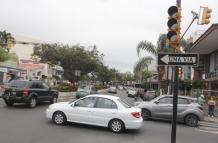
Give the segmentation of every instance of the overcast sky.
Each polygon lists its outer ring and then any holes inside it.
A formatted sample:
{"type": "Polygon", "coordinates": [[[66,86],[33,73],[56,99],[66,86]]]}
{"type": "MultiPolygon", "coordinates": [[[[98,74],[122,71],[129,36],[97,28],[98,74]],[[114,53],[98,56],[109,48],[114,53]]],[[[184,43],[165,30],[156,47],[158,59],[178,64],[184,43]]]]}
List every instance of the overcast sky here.
{"type": "MultiPolygon", "coordinates": [[[[136,47],[139,41],[146,40],[153,42],[155,44],[160,33],[167,33],[167,27],[166,23],[168,18],[167,11],[169,7],[176,4],[176,0],[0,0],[1,7],[0,10],[0,30],[6,30],[13,34],[21,35],[49,42],[60,42],[70,44],[80,44],[86,46],[96,44],[100,52],[104,53],[105,57],[105,63],[111,67],[114,67],[122,72],[128,71],[132,71],[135,63],[138,59],[136,51],[136,47]]],[[[183,32],[192,19],[191,10],[198,12],[201,5],[202,6],[207,6],[213,10],[212,13],[211,23],[207,26],[200,26],[194,23],[186,37],[195,31],[207,29],[212,23],[218,23],[218,0],[182,0],[182,30],[183,32]]]]}

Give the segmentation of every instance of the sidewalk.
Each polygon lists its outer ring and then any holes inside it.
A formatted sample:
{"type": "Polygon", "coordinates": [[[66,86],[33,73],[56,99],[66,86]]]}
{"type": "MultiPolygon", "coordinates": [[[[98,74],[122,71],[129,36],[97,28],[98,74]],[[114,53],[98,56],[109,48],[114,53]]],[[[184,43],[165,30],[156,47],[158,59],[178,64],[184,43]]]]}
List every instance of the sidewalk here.
{"type": "Polygon", "coordinates": [[[206,104],[204,107],[203,105],[204,113],[205,115],[204,120],[208,122],[213,122],[218,123],[218,108],[217,105],[215,109],[214,112],[215,117],[211,117],[207,116],[208,114],[208,107],[206,104]]]}

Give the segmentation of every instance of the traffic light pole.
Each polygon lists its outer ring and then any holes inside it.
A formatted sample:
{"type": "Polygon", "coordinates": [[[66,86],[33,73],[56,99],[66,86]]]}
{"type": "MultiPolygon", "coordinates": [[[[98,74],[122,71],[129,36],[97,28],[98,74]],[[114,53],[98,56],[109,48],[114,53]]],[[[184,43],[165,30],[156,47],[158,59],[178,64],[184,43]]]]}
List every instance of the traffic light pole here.
{"type": "MultiPolygon", "coordinates": [[[[172,123],[171,138],[171,143],[176,143],[176,131],[177,123],[176,125],[177,121],[177,111],[178,95],[178,66],[175,66],[174,69],[174,80],[173,95],[173,114],[172,123]]],[[[181,0],[177,0],[176,4],[178,8],[181,8],[181,0]]],[[[175,50],[175,52],[179,52],[177,51],[175,50]]]]}

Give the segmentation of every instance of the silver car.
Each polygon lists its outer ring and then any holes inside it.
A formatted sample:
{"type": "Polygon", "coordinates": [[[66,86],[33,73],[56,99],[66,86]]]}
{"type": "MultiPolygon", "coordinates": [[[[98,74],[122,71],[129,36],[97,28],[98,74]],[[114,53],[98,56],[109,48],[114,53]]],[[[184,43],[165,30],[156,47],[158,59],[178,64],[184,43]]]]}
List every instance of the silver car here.
{"type": "MultiPolygon", "coordinates": [[[[146,120],[150,118],[159,119],[170,120],[172,119],[173,111],[172,112],[173,106],[173,96],[171,95],[162,95],[148,102],[139,102],[135,103],[136,107],[140,108],[142,109],[142,113],[141,113],[144,120],[146,120]]],[[[197,126],[198,122],[199,121],[203,120],[204,116],[203,108],[197,103],[195,98],[192,98],[184,96],[178,96],[177,114],[177,118],[178,122],[183,122],[189,126],[197,126]]]]}
{"type": "Polygon", "coordinates": [[[117,88],[115,86],[111,86],[108,90],[108,93],[115,93],[116,95],[117,91],[117,88]]]}

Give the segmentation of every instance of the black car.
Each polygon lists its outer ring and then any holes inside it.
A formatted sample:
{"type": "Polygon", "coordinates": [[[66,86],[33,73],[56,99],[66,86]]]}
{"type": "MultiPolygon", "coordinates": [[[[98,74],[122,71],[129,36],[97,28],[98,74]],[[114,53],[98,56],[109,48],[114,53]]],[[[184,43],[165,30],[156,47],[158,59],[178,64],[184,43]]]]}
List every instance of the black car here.
{"type": "Polygon", "coordinates": [[[30,107],[31,108],[37,107],[36,106],[38,101],[50,101],[50,103],[52,103],[57,102],[58,94],[58,92],[54,90],[52,90],[43,82],[39,80],[32,81],[22,80],[15,80],[11,82],[10,82],[3,92],[2,97],[7,105],[10,106],[11,106],[15,103],[24,103],[30,107]]]}

